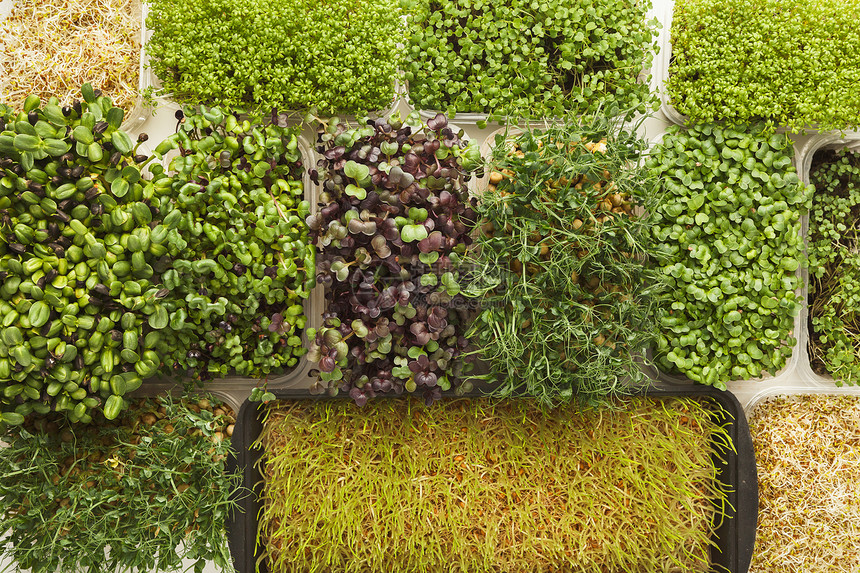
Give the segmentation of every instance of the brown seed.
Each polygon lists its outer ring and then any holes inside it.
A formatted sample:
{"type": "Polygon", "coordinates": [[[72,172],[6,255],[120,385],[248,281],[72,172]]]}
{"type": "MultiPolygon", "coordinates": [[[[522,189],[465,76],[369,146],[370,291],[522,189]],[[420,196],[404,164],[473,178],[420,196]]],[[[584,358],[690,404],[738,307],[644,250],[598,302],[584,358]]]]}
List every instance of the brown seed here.
{"type": "Polygon", "coordinates": [[[623,198],[621,194],[619,193],[614,193],[616,194],[612,194],[609,198],[612,204],[612,206],[616,207],[620,206],[623,202],[623,198]]]}
{"type": "Polygon", "coordinates": [[[496,185],[501,182],[504,177],[505,176],[501,173],[496,171],[492,171],[489,176],[489,180],[490,184],[495,185],[496,185]]]}
{"type": "Polygon", "coordinates": [[[225,432],[228,437],[232,437],[234,429],[234,424],[231,424],[227,426],[225,432]]]}
{"type": "Polygon", "coordinates": [[[206,410],[210,409],[211,407],[211,403],[209,400],[204,398],[205,399],[200,399],[197,404],[201,409],[206,410]]]}
{"type": "Polygon", "coordinates": [[[580,219],[577,218],[573,221],[572,225],[575,230],[577,230],[582,227],[583,223],[580,219]]]}
{"type": "Polygon", "coordinates": [[[151,413],[147,413],[142,416],[141,419],[142,422],[147,425],[150,426],[154,425],[156,423],[157,419],[155,415],[151,413]]]}

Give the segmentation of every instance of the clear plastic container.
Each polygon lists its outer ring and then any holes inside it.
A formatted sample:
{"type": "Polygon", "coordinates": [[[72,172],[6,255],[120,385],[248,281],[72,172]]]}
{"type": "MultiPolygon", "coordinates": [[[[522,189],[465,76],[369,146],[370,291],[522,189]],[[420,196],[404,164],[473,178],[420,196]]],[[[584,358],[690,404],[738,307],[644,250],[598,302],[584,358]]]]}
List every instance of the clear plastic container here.
{"type": "Polygon", "coordinates": [[[669,75],[669,67],[671,59],[671,30],[673,15],[674,1],[665,2],[662,20],[662,25],[658,39],[659,51],[654,61],[652,89],[657,92],[661,100],[660,111],[666,119],[676,124],[681,125],[688,123],[689,119],[686,115],[680,113],[670,104],[670,97],[666,85],[669,75]]]}

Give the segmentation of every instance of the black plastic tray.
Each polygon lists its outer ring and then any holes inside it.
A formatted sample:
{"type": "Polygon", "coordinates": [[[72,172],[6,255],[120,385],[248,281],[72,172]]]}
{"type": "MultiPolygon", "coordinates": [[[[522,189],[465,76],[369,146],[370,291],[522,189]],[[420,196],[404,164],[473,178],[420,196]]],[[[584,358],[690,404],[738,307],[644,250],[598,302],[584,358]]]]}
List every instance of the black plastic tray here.
{"type": "MultiPolygon", "coordinates": [[[[708,397],[721,406],[720,423],[730,422],[728,429],[737,453],[730,451],[724,453],[725,463],[718,462],[717,466],[722,482],[731,488],[728,498],[730,505],[726,518],[718,529],[716,542],[719,550],[713,549],[711,557],[714,572],[747,573],[753,552],[758,514],[758,489],[755,457],[748,423],[741,405],[732,393],[705,386],[667,386],[654,384],[644,390],[641,394],[657,397],[708,397]]],[[[261,404],[246,401],[239,411],[232,441],[237,456],[233,461],[243,477],[243,485],[255,493],[239,500],[240,510],[228,524],[229,543],[236,570],[240,573],[255,573],[258,556],[257,545],[258,514],[261,508],[259,498],[262,488],[262,476],[255,466],[264,452],[250,448],[262,430],[261,412],[263,408],[261,404]]],[[[274,390],[277,400],[318,399],[349,399],[344,397],[333,398],[312,396],[305,390],[274,390]]],[[[268,568],[263,561],[260,572],[268,573],[268,568]]]]}

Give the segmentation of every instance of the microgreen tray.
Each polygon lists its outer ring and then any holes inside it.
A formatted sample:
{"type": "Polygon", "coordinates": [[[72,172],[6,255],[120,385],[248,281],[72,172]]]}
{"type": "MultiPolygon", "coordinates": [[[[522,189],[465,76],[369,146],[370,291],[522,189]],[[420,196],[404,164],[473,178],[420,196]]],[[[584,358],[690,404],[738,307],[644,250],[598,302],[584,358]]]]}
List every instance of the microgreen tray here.
{"type": "Polygon", "coordinates": [[[860,499],[851,492],[860,468],[854,449],[858,436],[857,420],[860,388],[812,388],[774,386],[753,397],[747,404],[752,436],[758,455],[759,479],[763,492],[760,502],[759,537],[750,571],[773,572],[807,570],[852,571],[856,569],[859,544],[853,531],[860,499]]]}
{"type": "MultiPolygon", "coordinates": [[[[238,411],[239,407],[249,396],[253,388],[263,382],[257,379],[239,376],[229,376],[222,378],[217,378],[206,382],[205,388],[223,399],[238,411]]],[[[316,157],[303,134],[298,136],[298,147],[305,170],[303,177],[304,197],[310,204],[311,213],[315,213],[318,208],[318,188],[311,180],[309,173],[316,161],[316,157]]],[[[299,357],[296,365],[280,374],[269,378],[267,384],[270,389],[290,388],[309,380],[308,373],[312,366],[304,355],[299,357]]],[[[137,393],[144,396],[153,396],[166,392],[181,394],[182,382],[169,377],[155,377],[145,382],[137,393]]],[[[310,292],[310,297],[303,302],[304,314],[307,318],[306,328],[317,328],[321,325],[323,303],[321,286],[317,286],[310,292]]],[[[171,152],[163,159],[162,163],[166,168],[175,153],[171,152]]],[[[303,345],[306,349],[308,342],[304,330],[302,334],[303,345]]]]}
{"type": "Polygon", "coordinates": [[[679,112],[672,106],[666,86],[668,79],[671,60],[671,29],[673,13],[674,1],[666,3],[662,21],[662,27],[658,38],[659,46],[659,51],[654,61],[652,89],[656,90],[661,100],[660,112],[671,122],[680,125],[686,124],[689,120],[687,116],[679,112]]]}
{"type": "MultiPolygon", "coordinates": [[[[720,481],[729,488],[727,516],[718,527],[715,542],[717,548],[711,551],[712,572],[746,573],[752,555],[757,517],[758,497],[755,459],[748,424],[743,410],[733,394],[702,386],[679,388],[668,388],[663,385],[646,388],[644,395],[657,398],[680,397],[710,399],[720,407],[719,412],[714,414],[718,422],[725,425],[736,450],[722,452],[726,463],[717,462],[720,481]]],[[[259,499],[263,487],[262,476],[256,465],[263,452],[250,449],[262,431],[262,417],[266,407],[258,403],[245,402],[239,413],[233,437],[233,446],[237,457],[232,461],[242,474],[244,486],[255,493],[240,500],[240,512],[234,515],[228,526],[231,551],[238,573],[254,573],[260,552],[257,546],[258,516],[261,506],[259,499]]],[[[338,398],[315,398],[300,390],[274,390],[277,400],[329,400],[338,398]]],[[[267,572],[266,564],[262,562],[260,571],[267,572]]]]}

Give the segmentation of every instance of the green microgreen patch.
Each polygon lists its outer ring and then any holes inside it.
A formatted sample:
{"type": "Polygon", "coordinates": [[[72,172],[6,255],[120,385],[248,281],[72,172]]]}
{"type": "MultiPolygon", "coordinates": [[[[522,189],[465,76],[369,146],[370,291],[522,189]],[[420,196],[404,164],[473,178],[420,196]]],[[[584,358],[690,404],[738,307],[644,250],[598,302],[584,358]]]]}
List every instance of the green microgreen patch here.
{"type": "Polygon", "coordinates": [[[663,193],[653,221],[653,235],[660,244],[659,264],[673,291],[660,322],[664,329],[656,349],[656,362],[663,371],[682,374],[698,382],[723,388],[728,380],[754,378],[783,369],[796,341],[793,335],[794,318],[802,308],[796,292],[801,282],[796,271],[803,262],[800,216],[807,210],[812,190],[801,182],[792,164],[793,144],[784,134],[772,134],[762,125],[736,128],[699,124],[687,130],[671,127],[647,163],[653,175],[661,178],[663,193]]]}
{"type": "Polygon", "coordinates": [[[500,382],[494,391],[505,396],[524,391],[548,404],[575,397],[585,402],[628,391],[627,383],[641,381],[644,376],[634,356],[656,340],[656,307],[662,296],[660,275],[645,264],[651,241],[648,217],[641,217],[641,209],[653,197],[656,183],[638,162],[646,144],[630,133],[616,130],[604,120],[593,119],[544,130],[528,130],[523,133],[497,137],[489,167],[488,185],[481,189],[476,209],[480,226],[474,258],[476,280],[466,288],[466,295],[480,297],[481,309],[468,335],[475,343],[478,355],[491,365],[490,379],[500,382]]]}
{"type": "Polygon", "coordinates": [[[43,102],[35,94],[28,97],[20,114],[0,103],[0,316],[0,426],[19,423],[30,412],[64,411],[72,421],[88,422],[98,409],[112,419],[123,407],[123,395],[139,387],[143,380],[155,374],[161,361],[154,349],[165,323],[164,292],[153,269],[156,258],[167,251],[161,240],[152,234],[154,185],[143,177],[150,159],[137,152],[146,135],[140,135],[135,142],[120,128],[125,112],[87,83],[81,89],[84,99],[62,107],[56,97],[43,102]]]}
{"type": "Polygon", "coordinates": [[[856,88],[860,65],[860,29],[857,25],[860,3],[856,0],[841,2],[833,0],[678,0],[674,5],[671,35],[672,54],[667,85],[670,100],[675,109],[698,122],[725,121],[735,123],[766,121],[795,128],[813,124],[822,130],[860,127],[860,92],[856,88]]]}
{"type": "Polygon", "coordinates": [[[650,2],[598,0],[584,4],[556,0],[495,2],[482,0],[409,0],[404,2],[411,27],[407,43],[404,70],[412,103],[416,108],[460,112],[490,113],[497,117],[562,117],[566,112],[591,113],[600,108],[644,112],[654,102],[646,81],[639,81],[640,72],[650,67],[657,20],[646,20],[650,2]]]}
{"type": "Polygon", "coordinates": [[[860,155],[855,151],[820,151],[814,156],[810,179],[816,190],[812,203],[809,227],[810,298],[809,305],[810,334],[809,349],[812,366],[817,373],[834,376],[837,385],[856,384],[860,381],[860,315],[856,312],[860,305],[860,256],[858,252],[858,229],[860,225],[860,155]]]}
{"type": "Polygon", "coordinates": [[[392,103],[400,53],[397,43],[403,32],[398,0],[194,0],[179,2],[172,0],[152,0],[146,26],[154,32],[146,47],[152,69],[161,81],[163,88],[176,101],[192,104],[220,105],[227,108],[297,110],[318,109],[320,113],[350,113],[388,109],[392,103]]]}
{"type": "Polygon", "coordinates": [[[178,570],[184,559],[192,559],[195,572],[200,573],[207,561],[212,561],[224,571],[233,571],[224,527],[229,513],[235,510],[239,475],[227,473],[224,460],[228,455],[234,420],[232,410],[209,398],[174,400],[163,398],[138,400],[114,422],[94,414],[93,423],[68,426],[68,422],[54,413],[45,417],[33,415],[3,435],[4,447],[0,448],[0,515],[3,523],[0,553],[20,568],[39,573],[98,573],[117,570],[147,572],[178,570]]]}
{"type": "Polygon", "coordinates": [[[162,318],[168,327],[158,346],[167,372],[204,380],[233,373],[262,379],[295,366],[305,352],[300,338],[306,322],[303,304],[314,284],[315,251],[308,243],[308,230],[304,220],[309,212],[302,180],[304,167],[298,146],[297,129],[283,127],[274,114],[265,124],[261,118],[240,119],[217,108],[185,113],[178,131],[155,149],[158,156],[177,148],[181,153],[170,161],[168,172],[156,167],[155,184],[160,221],[153,229],[153,235],[163,236],[168,249],[156,265],[169,296],[165,300],[166,312],[162,318]]]}

